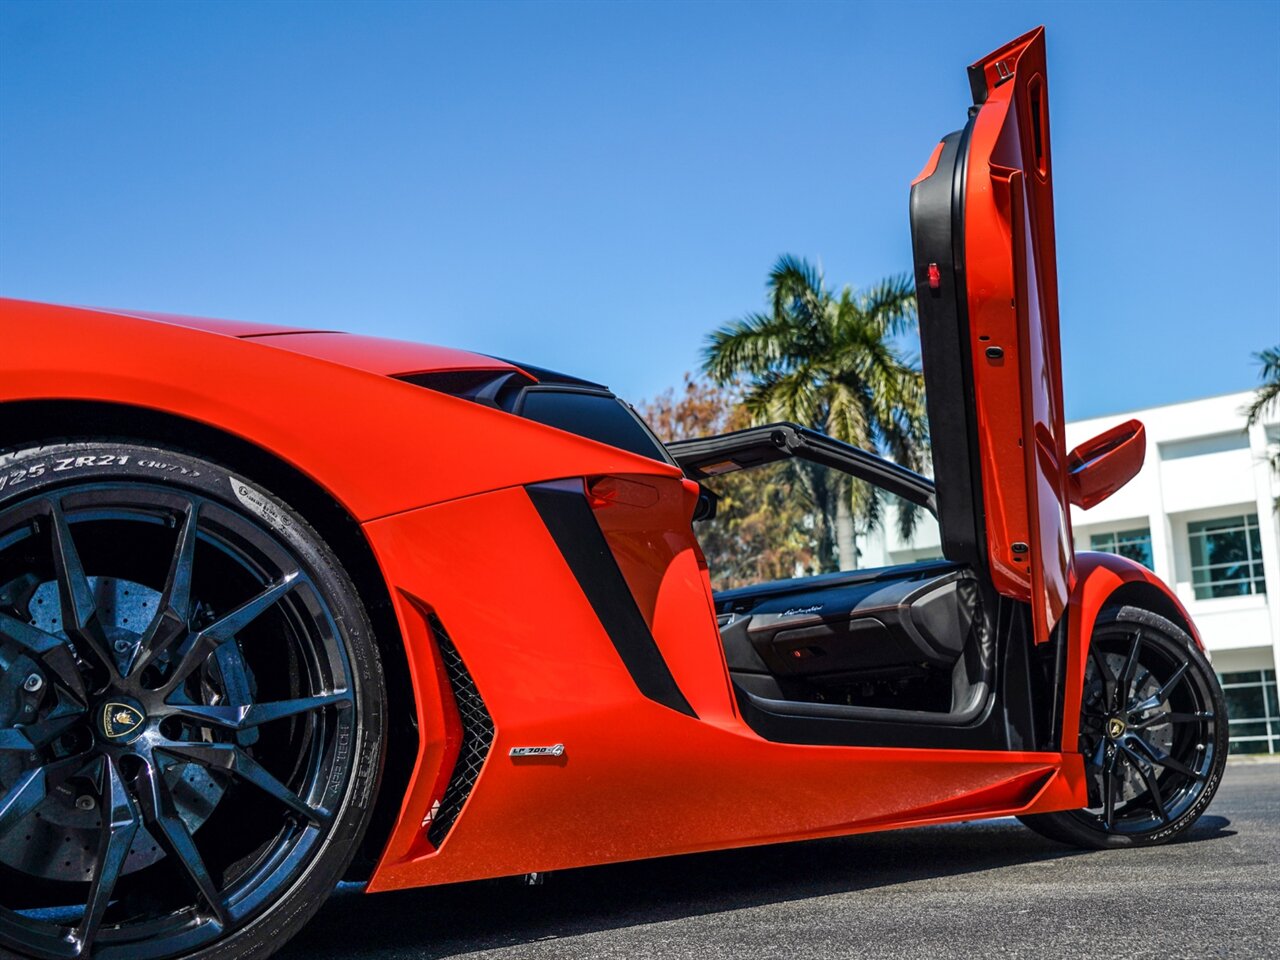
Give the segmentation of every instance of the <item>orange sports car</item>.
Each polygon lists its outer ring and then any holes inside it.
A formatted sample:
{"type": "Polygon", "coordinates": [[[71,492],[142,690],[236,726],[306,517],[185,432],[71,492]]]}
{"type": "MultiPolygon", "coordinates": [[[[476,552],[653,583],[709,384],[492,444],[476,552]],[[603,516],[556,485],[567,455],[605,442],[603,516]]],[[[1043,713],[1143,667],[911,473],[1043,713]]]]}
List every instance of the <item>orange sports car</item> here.
{"type": "Polygon", "coordinates": [[[911,189],[910,212],[934,472],[932,480],[797,424],[781,423],[665,446],[626,403],[592,381],[470,353],[338,333],[0,300],[0,946],[21,958],[264,958],[307,921],[344,876],[377,891],[1006,814],[1055,839],[1094,848],[1163,843],[1185,832],[1212,800],[1228,752],[1224,700],[1188,614],[1155,575],[1121,556],[1074,553],[1068,507],[1097,504],[1137,473],[1146,450],[1143,426],[1134,420],[1069,452],[1064,449],[1045,43],[1038,29],[969,68],[974,104],[962,129],[939,142],[911,189]],[[726,522],[743,480],[772,474],[783,492],[881,490],[899,513],[938,521],[937,557],[905,564],[842,570],[716,589],[700,541],[726,522]]]}

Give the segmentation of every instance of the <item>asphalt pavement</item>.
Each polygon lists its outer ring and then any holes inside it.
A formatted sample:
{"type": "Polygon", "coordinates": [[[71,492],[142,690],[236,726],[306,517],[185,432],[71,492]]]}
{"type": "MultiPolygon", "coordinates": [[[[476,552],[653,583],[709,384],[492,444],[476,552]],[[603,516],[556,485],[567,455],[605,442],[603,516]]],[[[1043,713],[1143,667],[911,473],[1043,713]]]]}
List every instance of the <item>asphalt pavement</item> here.
{"type": "Polygon", "coordinates": [[[521,960],[640,958],[763,960],[802,958],[1037,958],[1280,958],[1280,762],[1231,763],[1213,806],[1184,840],[1166,847],[1083,853],[1038,837],[1012,819],[935,827],[576,870],[550,875],[540,888],[505,880],[369,896],[351,888],[341,889],[304,931],[278,956],[295,960],[421,960],[458,957],[521,960]]]}

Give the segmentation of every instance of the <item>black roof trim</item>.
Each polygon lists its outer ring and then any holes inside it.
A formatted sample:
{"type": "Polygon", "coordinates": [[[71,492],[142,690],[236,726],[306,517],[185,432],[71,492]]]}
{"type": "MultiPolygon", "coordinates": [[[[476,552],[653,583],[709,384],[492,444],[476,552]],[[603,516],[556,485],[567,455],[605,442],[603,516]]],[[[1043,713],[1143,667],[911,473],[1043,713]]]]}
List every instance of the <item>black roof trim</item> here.
{"type": "Polygon", "coordinates": [[[580,386],[608,392],[609,388],[599,383],[561,373],[537,366],[501,357],[491,357],[519,368],[536,378],[540,384],[553,385],[558,384],[580,386]]]}
{"type": "Polygon", "coordinates": [[[668,444],[667,449],[678,465],[693,479],[701,479],[797,456],[856,476],[935,513],[937,509],[935,484],[930,479],[877,455],[793,423],[779,422],[710,437],[692,439],[668,444]]]}

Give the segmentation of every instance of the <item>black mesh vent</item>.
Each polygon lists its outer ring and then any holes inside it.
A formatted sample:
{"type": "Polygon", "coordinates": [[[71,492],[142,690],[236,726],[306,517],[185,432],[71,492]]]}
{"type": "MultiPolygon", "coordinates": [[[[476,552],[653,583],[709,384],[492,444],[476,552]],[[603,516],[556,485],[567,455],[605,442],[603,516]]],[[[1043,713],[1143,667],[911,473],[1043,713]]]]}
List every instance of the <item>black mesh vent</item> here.
{"type": "Polygon", "coordinates": [[[448,785],[428,828],[428,840],[438,848],[451,828],[472,790],[491,747],[494,736],[493,722],[472,677],[438,618],[432,615],[429,620],[455,701],[462,728],[462,741],[458,758],[448,785]]]}

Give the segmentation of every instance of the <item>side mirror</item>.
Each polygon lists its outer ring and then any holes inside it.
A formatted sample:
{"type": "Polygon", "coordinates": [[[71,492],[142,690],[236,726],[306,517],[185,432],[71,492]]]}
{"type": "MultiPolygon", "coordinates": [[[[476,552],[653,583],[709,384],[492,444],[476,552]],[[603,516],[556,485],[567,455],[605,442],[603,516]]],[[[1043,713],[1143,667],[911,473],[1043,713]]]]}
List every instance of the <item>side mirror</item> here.
{"type": "Polygon", "coordinates": [[[1069,502],[1088,510],[1103,501],[1120,489],[1140,471],[1144,463],[1146,450],[1145,429],[1142,423],[1135,419],[1121,424],[1079,445],[1067,455],[1069,502]]]}
{"type": "Polygon", "coordinates": [[[715,518],[718,506],[719,496],[704,486],[699,485],[699,495],[692,518],[693,522],[709,521],[715,518]]]}

